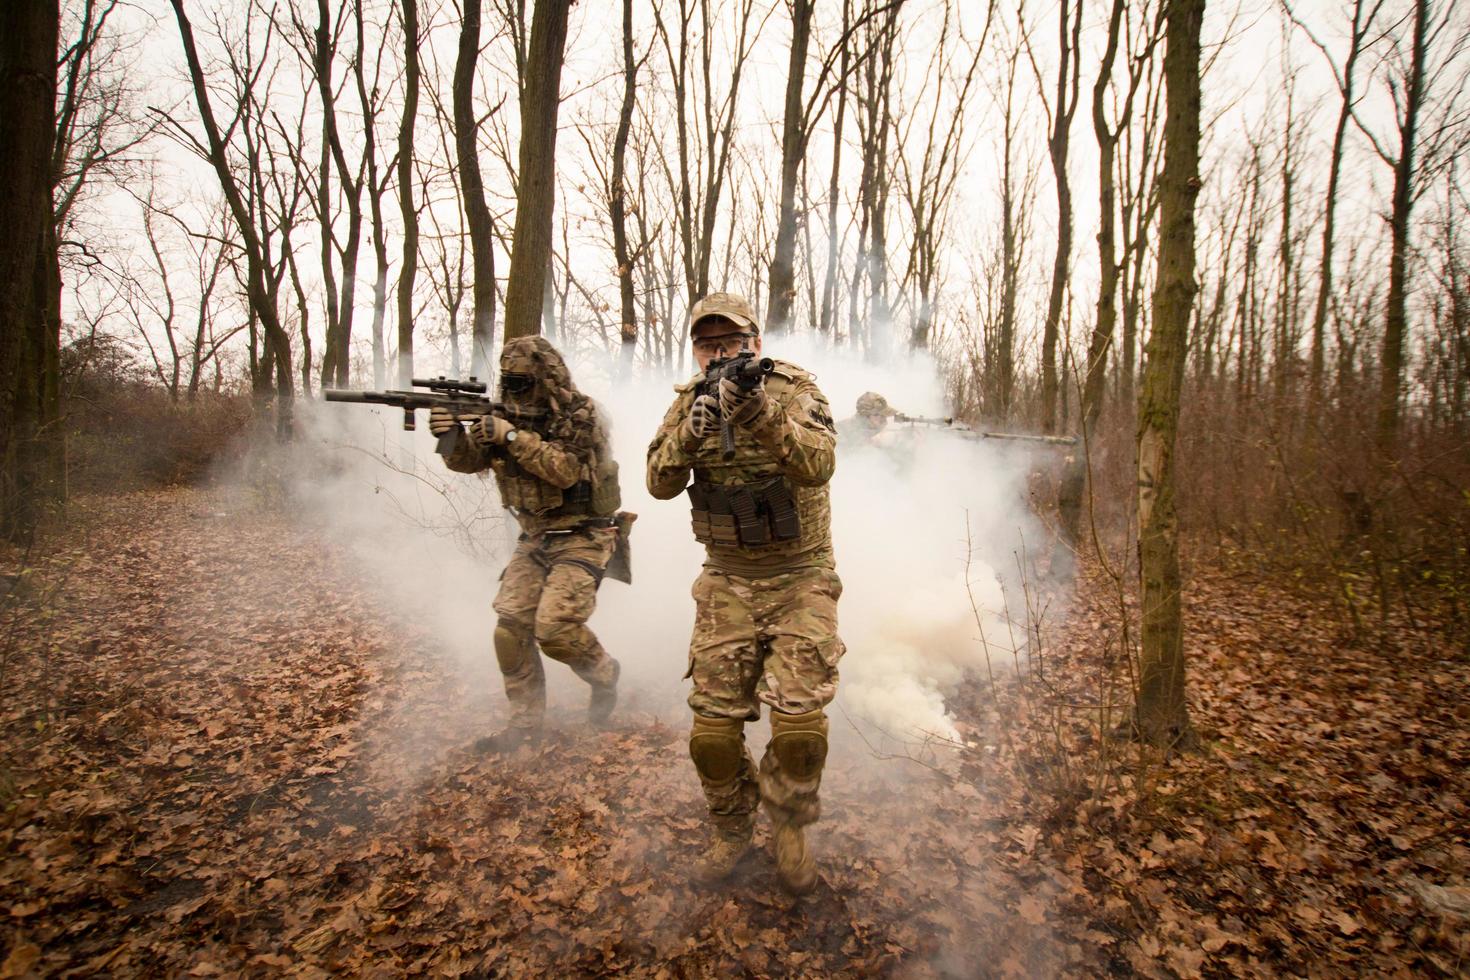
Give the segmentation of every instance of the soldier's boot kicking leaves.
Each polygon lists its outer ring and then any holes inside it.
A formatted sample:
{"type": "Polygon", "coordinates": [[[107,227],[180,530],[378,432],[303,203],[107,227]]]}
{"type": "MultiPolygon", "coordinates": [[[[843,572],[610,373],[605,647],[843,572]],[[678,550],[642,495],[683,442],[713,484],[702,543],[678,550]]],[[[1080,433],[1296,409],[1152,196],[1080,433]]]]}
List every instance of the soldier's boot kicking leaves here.
{"type": "Polygon", "coordinates": [[[815,858],[806,840],[803,827],[787,823],[775,826],[774,839],[778,878],[783,888],[793,895],[806,895],[814,889],[817,881],[817,870],[815,858]]]}
{"type": "Polygon", "coordinates": [[[733,873],[753,848],[753,813],[743,821],[743,827],[733,820],[728,824],[721,822],[714,825],[708,846],[700,858],[696,868],[696,877],[703,883],[714,884],[724,880],[733,873]]]}
{"type": "Polygon", "coordinates": [[[606,728],[617,702],[617,686],[620,676],[620,665],[616,660],[612,660],[612,677],[605,683],[592,682],[588,713],[588,720],[591,725],[598,728],[606,728]]]}
{"type": "Polygon", "coordinates": [[[545,677],[540,655],[528,630],[507,625],[503,621],[494,629],[494,645],[510,709],[510,725],[502,731],[476,741],[474,747],[478,753],[509,753],[524,745],[538,742],[541,738],[545,707],[545,677]]]}
{"type": "Polygon", "coordinates": [[[828,721],[820,708],[812,711],[796,714],[775,711],[771,713],[772,737],[762,763],[760,778],[762,797],[773,823],[778,880],[793,895],[803,895],[813,891],[817,881],[816,860],[803,830],[820,816],[819,785],[828,747],[828,721]]]}
{"type": "Polygon", "coordinates": [[[759,795],[753,763],[744,745],[743,719],[711,717],[695,714],[690,737],[690,755],[699,774],[709,807],[712,832],[709,843],[696,868],[696,877],[706,883],[715,883],[729,876],[751,850],[755,810],[759,795]]]}

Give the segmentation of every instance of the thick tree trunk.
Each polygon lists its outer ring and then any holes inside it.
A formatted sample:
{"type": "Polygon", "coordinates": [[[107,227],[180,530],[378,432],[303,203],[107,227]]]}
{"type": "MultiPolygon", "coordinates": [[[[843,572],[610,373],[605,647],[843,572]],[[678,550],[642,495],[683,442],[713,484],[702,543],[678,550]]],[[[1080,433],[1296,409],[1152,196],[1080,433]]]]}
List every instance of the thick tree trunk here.
{"type": "Polygon", "coordinates": [[[1195,293],[1194,204],[1199,188],[1200,36],[1205,0],[1172,0],[1167,13],[1167,45],[1164,68],[1167,92],[1163,171],[1160,182],[1161,225],[1153,323],[1140,387],[1138,445],[1138,489],[1142,640],[1135,724],[1139,736],[1153,745],[1171,747],[1191,737],[1186,698],[1174,454],[1189,326],[1195,293]]]}
{"type": "Polygon", "coordinates": [[[771,333],[779,333],[789,328],[795,294],[794,262],[797,226],[795,202],[799,169],[804,156],[806,137],[804,123],[803,86],[813,11],[813,0],[792,0],[792,38],[785,95],[778,219],[773,256],[769,270],[769,296],[766,326],[771,333]]]}
{"type": "Polygon", "coordinates": [[[48,405],[56,379],[47,377],[51,349],[48,282],[55,259],[53,217],[51,152],[55,134],[59,8],[56,1],[6,4],[0,14],[0,112],[0,172],[5,173],[6,191],[0,199],[0,345],[0,531],[9,540],[23,542],[32,537],[43,503],[57,493],[47,478],[49,455],[59,447],[55,407],[48,405]]]}
{"type": "Polygon", "coordinates": [[[560,96],[559,92],[570,0],[537,0],[533,14],[521,115],[521,136],[517,185],[517,207],[506,296],[505,340],[540,333],[546,280],[551,253],[555,186],[555,145],[560,96]]]}
{"type": "Polygon", "coordinates": [[[456,148],[462,198],[471,244],[473,270],[471,348],[471,375],[488,377],[492,360],[496,300],[493,220],[487,205],[477,151],[478,129],[473,98],[475,70],[478,61],[481,20],[481,0],[465,0],[452,93],[456,148]]]}

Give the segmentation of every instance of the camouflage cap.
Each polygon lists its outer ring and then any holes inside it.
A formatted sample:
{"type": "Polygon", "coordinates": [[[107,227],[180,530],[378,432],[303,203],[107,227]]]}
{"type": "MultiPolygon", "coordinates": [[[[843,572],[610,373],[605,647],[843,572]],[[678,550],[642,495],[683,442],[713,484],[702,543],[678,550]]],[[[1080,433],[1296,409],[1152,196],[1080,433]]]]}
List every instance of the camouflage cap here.
{"type": "Polygon", "coordinates": [[[856,409],[859,415],[874,415],[891,416],[897,414],[882,395],[871,391],[860,395],[856,403],[856,409]]]}
{"type": "Polygon", "coordinates": [[[725,292],[716,292],[708,295],[696,303],[690,311],[689,328],[691,334],[700,320],[715,316],[721,316],[758,334],[761,330],[760,324],[751,305],[745,298],[737,294],[725,292]]]}

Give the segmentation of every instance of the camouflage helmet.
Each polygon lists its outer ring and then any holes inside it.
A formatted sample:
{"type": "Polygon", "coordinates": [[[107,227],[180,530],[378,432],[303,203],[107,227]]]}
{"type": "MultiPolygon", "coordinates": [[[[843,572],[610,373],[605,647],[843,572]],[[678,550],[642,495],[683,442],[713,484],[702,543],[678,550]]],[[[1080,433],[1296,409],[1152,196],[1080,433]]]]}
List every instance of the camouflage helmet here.
{"type": "Polygon", "coordinates": [[[717,316],[725,318],[758,335],[762,330],[754,310],[746,299],[738,294],[723,292],[716,292],[707,295],[691,307],[689,321],[689,330],[691,335],[699,322],[704,319],[717,316]]]}
{"type": "Polygon", "coordinates": [[[897,414],[881,394],[869,391],[858,397],[856,404],[856,410],[859,415],[888,417],[897,414]]]}

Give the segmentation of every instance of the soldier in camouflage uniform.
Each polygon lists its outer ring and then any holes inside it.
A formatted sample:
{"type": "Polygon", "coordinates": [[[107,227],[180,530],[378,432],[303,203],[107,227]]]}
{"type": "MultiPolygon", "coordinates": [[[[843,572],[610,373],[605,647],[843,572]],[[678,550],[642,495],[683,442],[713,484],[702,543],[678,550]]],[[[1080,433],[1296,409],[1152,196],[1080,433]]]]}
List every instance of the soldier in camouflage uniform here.
{"type": "MultiPolygon", "coordinates": [[[[831,541],[828,484],[835,466],[835,431],[827,402],[810,373],[779,359],[763,385],[747,391],[727,380],[716,394],[699,392],[700,377],[681,386],[648,450],[647,481],[652,496],[665,500],[689,490],[695,536],[707,546],[707,561],[692,589],[697,608],[687,675],[693,679],[690,752],[706,796],[714,832],[699,872],[708,881],[729,875],[750,849],[757,801],[762,801],[772,821],[779,879],[789,891],[801,895],[816,886],[816,864],[803,832],[820,814],[818,791],[827,749],[828,722],[823,710],[836,694],[839,660],[845,648],[837,633],[837,602],[843,588],[836,573],[831,541]],[[772,736],[758,771],[744,743],[744,723],[758,720],[762,702],[770,709],[772,736]],[[737,427],[734,458],[724,459],[718,438],[721,418],[737,427]]],[[[743,350],[761,351],[760,327],[748,303],[740,296],[715,292],[691,309],[692,344],[700,367],[743,350]]]]}
{"type": "Polygon", "coordinates": [[[878,436],[886,430],[889,419],[897,413],[882,395],[871,391],[863,394],[856,400],[856,416],[838,423],[839,442],[843,445],[858,446],[875,443],[878,436]]]}
{"type": "MultiPolygon", "coordinates": [[[[541,336],[507,341],[500,359],[501,399],[509,409],[505,415],[475,416],[444,463],[454,472],[493,471],[502,501],[520,523],[520,541],[503,573],[494,608],[499,617],[494,632],[494,647],[510,706],[510,725],[505,731],[476,743],[482,751],[506,751],[540,735],[545,709],[545,677],[538,650],[566,665],[591,686],[589,721],[603,726],[615,706],[619,663],[608,655],[586,624],[594,609],[597,589],[632,516],[619,514],[619,485],[606,430],[595,403],[576,389],[561,355],[541,336]]],[[[464,422],[442,408],[431,412],[430,429],[437,436],[464,422]]]]}

